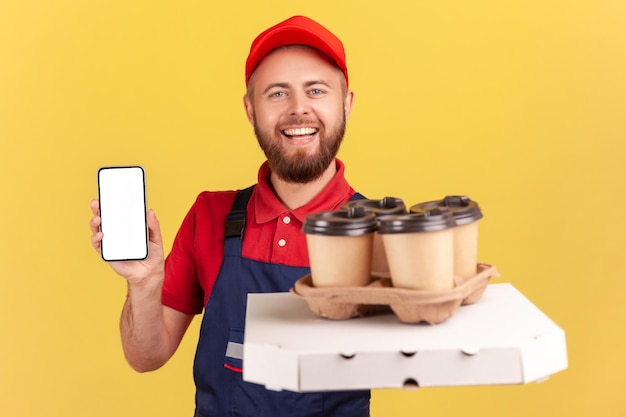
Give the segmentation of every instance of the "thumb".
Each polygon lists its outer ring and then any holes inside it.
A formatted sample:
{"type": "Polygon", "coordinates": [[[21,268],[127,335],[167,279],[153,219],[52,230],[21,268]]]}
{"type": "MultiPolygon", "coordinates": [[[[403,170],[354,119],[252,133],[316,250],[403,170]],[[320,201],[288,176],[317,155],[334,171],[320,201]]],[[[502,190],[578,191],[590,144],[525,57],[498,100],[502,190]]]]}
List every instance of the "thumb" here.
{"type": "Polygon", "coordinates": [[[159,222],[153,209],[149,209],[147,213],[147,220],[149,232],[149,240],[159,246],[162,246],[162,237],[159,222]]]}

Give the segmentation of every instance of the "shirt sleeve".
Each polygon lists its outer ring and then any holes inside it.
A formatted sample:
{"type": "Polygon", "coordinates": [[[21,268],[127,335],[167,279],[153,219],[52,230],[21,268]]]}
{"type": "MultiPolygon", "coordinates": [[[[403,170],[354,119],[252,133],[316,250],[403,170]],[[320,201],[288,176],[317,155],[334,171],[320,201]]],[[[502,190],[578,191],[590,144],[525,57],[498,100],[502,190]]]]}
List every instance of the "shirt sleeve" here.
{"type": "Polygon", "coordinates": [[[198,199],[194,204],[185,217],[173,243],[172,249],[165,262],[165,277],[162,290],[162,304],[189,315],[202,313],[203,292],[198,279],[194,262],[193,238],[195,233],[196,215],[198,199]]]}
{"type": "Polygon", "coordinates": [[[172,245],[172,249],[165,262],[165,276],[162,291],[162,304],[189,315],[199,314],[203,311],[220,268],[223,257],[223,244],[224,222],[234,198],[235,192],[227,191],[223,192],[204,192],[199,195],[184,219],[172,245]]]}

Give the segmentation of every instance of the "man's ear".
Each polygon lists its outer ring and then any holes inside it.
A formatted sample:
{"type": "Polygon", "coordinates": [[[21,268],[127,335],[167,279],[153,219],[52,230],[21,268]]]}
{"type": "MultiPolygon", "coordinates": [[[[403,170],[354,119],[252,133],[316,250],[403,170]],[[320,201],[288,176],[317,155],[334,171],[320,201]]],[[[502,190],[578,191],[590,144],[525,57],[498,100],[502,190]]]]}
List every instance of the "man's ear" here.
{"type": "Polygon", "coordinates": [[[254,125],[254,111],[253,106],[247,94],[243,96],[243,102],[247,118],[250,124],[254,125]]]}
{"type": "Polygon", "coordinates": [[[354,99],[354,93],[352,90],[348,90],[344,99],[344,107],[345,119],[348,120],[351,113],[354,99]]]}

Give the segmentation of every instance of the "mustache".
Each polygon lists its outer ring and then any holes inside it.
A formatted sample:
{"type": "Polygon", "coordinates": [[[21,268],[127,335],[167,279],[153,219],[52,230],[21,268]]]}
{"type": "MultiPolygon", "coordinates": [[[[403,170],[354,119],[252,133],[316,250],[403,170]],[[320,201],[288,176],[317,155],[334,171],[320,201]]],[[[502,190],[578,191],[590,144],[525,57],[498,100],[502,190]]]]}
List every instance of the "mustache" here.
{"type": "Polygon", "coordinates": [[[318,120],[314,118],[299,116],[291,116],[280,122],[281,126],[315,126],[319,124],[318,120]]]}

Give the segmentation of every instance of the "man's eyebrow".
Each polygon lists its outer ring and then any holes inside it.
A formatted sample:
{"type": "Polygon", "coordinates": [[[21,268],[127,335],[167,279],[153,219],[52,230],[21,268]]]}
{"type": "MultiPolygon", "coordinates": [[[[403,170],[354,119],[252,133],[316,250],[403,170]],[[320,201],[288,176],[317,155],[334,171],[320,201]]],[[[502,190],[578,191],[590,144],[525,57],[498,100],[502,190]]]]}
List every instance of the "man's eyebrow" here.
{"type": "Polygon", "coordinates": [[[332,87],[327,81],[323,80],[312,80],[305,83],[305,85],[306,87],[310,87],[314,85],[323,85],[329,88],[333,88],[332,87]]]}
{"type": "Polygon", "coordinates": [[[286,89],[290,87],[291,86],[287,83],[271,83],[263,90],[263,94],[267,93],[269,91],[274,88],[281,88],[286,89]]]}
{"type": "MultiPolygon", "coordinates": [[[[272,83],[270,84],[263,90],[263,94],[265,94],[271,90],[275,88],[278,88],[287,89],[291,87],[291,85],[292,84],[279,82],[280,83],[272,83]]],[[[316,85],[323,85],[329,88],[333,88],[332,87],[327,81],[321,79],[319,80],[311,80],[304,83],[305,88],[306,87],[310,87],[316,85]]]]}

